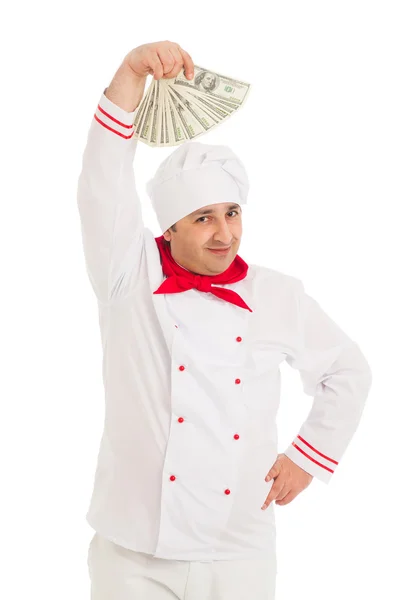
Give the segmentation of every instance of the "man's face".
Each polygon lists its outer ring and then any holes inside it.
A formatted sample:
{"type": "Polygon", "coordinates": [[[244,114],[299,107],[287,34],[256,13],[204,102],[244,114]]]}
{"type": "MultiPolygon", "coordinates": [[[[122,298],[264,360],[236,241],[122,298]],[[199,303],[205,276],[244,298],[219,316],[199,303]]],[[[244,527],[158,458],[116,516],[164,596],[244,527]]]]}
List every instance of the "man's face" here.
{"type": "Polygon", "coordinates": [[[165,240],[170,241],[171,253],[175,261],[193,273],[211,276],[224,272],[230,265],[237,254],[240,244],[242,232],[242,220],[241,207],[234,203],[219,203],[203,207],[178,221],[176,225],[176,233],[170,229],[163,233],[165,240]],[[227,254],[212,253],[210,249],[220,249],[229,247],[227,254]]]}

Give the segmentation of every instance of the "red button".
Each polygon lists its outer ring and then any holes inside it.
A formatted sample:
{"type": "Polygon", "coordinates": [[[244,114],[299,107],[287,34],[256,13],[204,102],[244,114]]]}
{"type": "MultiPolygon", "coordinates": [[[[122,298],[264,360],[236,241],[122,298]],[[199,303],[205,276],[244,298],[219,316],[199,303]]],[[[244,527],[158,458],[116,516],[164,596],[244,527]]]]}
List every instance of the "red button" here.
{"type": "Polygon", "coordinates": [[[240,436],[237,434],[236,434],[233,436],[235,440],[238,440],[240,436]]]}
{"type": "Polygon", "coordinates": [[[237,343],[238,342],[241,342],[242,340],[242,339],[240,336],[236,338],[237,343]]]}
{"type": "Polygon", "coordinates": [[[235,380],[235,384],[240,384],[241,382],[241,381],[239,378],[235,380]]]}
{"type": "Polygon", "coordinates": [[[231,493],[229,489],[226,489],[225,492],[226,495],[229,495],[231,493]]]}
{"type": "Polygon", "coordinates": [[[179,417],[178,420],[178,422],[182,423],[184,420],[184,418],[183,417],[179,417]]]}
{"type": "Polygon", "coordinates": [[[179,370],[181,371],[185,370],[185,368],[182,364],[180,367],[179,365],[179,370]]]}
{"type": "Polygon", "coordinates": [[[171,481],[173,481],[177,478],[173,475],[171,475],[170,478],[171,481]]]}

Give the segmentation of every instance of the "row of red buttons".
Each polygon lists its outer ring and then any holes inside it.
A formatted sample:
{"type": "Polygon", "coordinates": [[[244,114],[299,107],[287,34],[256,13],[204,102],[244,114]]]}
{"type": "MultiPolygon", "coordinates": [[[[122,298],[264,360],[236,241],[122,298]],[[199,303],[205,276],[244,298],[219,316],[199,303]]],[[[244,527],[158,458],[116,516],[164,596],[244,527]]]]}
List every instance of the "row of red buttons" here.
{"type": "MultiPolygon", "coordinates": [[[[179,368],[180,372],[185,370],[185,366],[180,364],[179,368]]],[[[176,476],[171,474],[170,478],[171,482],[176,480],[176,476]]],[[[181,423],[185,421],[183,417],[179,417],[177,421],[181,423]]],[[[236,379],[235,380],[235,384],[240,384],[242,381],[238,378],[236,379]]],[[[234,434],[233,438],[237,440],[241,437],[237,434],[234,434]]],[[[232,492],[228,489],[225,489],[224,493],[228,495],[232,492]]],[[[243,340],[242,339],[239,335],[236,339],[237,342],[241,342],[243,340]]],[[[176,324],[175,327],[179,327],[176,324]]]]}
{"type": "MultiPolygon", "coordinates": [[[[170,478],[171,481],[175,481],[176,480],[176,476],[175,475],[171,475],[170,478]]],[[[224,492],[227,496],[228,495],[231,493],[229,489],[224,490],[224,492]]]]}

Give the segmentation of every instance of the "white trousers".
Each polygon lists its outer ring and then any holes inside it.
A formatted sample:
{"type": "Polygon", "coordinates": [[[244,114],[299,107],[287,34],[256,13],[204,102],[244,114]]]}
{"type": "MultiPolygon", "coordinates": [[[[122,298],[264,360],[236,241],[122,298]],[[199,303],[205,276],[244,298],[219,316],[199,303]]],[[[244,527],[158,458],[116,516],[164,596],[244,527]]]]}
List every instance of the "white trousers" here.
{"type": "Polygon", "coordinates": [[[116,544],[95,533],[90,543],[88,554],[88,565],[91,583],[91,600],[275,600],[276,566],[265,559],[227,560],[216,560],[208,562],[196,561],[168,560],[154,557],[148,554],[132,551],[116,544]]]}

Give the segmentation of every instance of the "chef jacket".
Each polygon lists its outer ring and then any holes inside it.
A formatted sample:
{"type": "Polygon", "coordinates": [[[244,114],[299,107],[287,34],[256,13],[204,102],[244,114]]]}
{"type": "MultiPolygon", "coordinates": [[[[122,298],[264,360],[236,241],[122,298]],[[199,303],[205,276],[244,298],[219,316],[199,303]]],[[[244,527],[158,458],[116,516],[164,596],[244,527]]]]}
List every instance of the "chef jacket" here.
{"type": "Polygon", "coordinates": [[[371,384],[371,370],[358,345],[335,324],[314,299],[307,294],[300,279],[270,268],[250,264],[246,277],[236,283],[221,285],[238,293],[254,312],[195,289],[173,294],[152,294],[164,280],[159,252],[153,233],[143,225],[140,201],[136,190],[133,163],[138,141],[132,137],[135,112],[126,112],[102,94],[92,120],[83,157],[77,194],[86,270],[97,300],[103,355],[103,379],[105,394],[105,416],[87,522],[97,533],[124,547],[166,559],[207,561],[266,557],[275,560],[275,525],[274,502],[264,511],[260,509],[274,481],[265,482],[265,476],[278,456],[276,419],[280,394],[280,364],[284,361],[299,371],[305,394],[313,397],[312,409],[284,454],[308,473],[328,484],[358,425],[371,384]]]}

